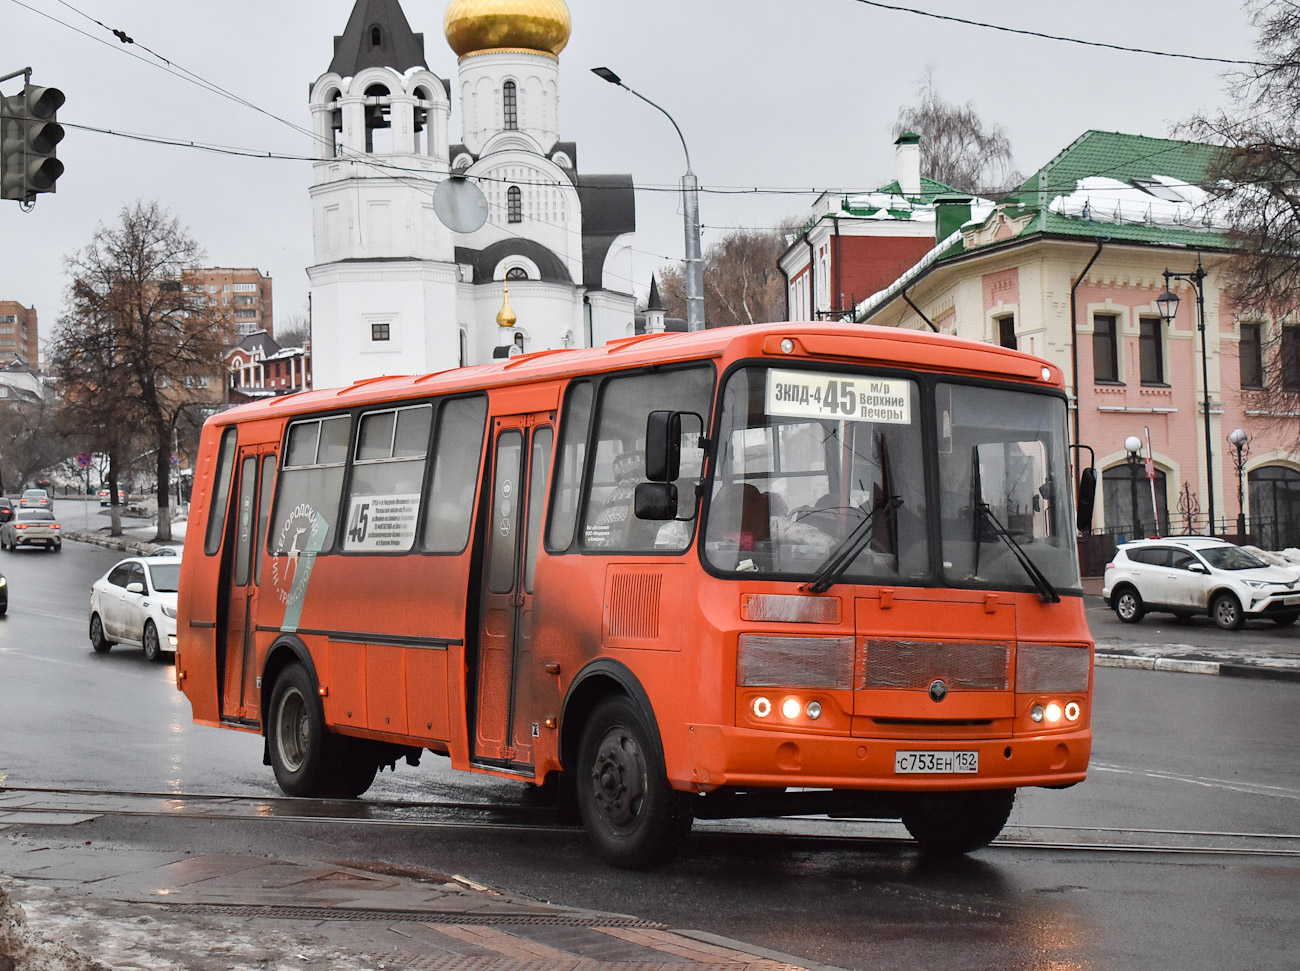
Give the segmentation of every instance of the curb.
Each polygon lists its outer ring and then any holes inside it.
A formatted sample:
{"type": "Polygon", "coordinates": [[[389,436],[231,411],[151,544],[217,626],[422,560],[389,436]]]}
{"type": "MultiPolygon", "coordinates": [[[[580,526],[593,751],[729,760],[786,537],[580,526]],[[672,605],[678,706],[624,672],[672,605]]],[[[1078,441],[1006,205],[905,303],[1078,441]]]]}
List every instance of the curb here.
{"type": "Polygon", "coordinates": [[[1277,668],[1231,662],[1199,660],[1195,659],[1159,657],[1144,657],[1125,654],[1099,653],[1095,654],[1095,666],[1131,669],[1166,671],[1261,680],[1270,680],[1300,683],[1300,667],[1277,668]]]}
{"type": "Polygon", "coordinates": [[[132,540],[128,537],[122,536],[117,537],[105,536],[74,529],[75,530],[64,530],[63,535],[65,539],[117,550],[133,555],[148,556],[163,548],[175,550],[181,544],[177,542],[160,544],[144,541],[132,540]]]}

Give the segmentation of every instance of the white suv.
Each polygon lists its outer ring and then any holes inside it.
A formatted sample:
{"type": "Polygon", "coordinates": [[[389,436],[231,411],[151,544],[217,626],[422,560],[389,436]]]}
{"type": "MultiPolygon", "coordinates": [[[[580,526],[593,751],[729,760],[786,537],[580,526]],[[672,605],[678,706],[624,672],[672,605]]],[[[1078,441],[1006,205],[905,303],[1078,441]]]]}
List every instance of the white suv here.
{"type": "Polygon", "coordinates": [[[1149,611],[1169,612],[1180,618],[1207,612],[1219,628],[1227,630],[1240,628],[1248,618],[1267,618],[1282,626],[1292,624],[1300,617],[1300,571],[1268,564],[1253,554],[1227,541],[1213,538],[1186,538],[1143,540],[1122,544],[1106,568],[1102,595],[1121,621],[1135,624],[1149,611]]]}

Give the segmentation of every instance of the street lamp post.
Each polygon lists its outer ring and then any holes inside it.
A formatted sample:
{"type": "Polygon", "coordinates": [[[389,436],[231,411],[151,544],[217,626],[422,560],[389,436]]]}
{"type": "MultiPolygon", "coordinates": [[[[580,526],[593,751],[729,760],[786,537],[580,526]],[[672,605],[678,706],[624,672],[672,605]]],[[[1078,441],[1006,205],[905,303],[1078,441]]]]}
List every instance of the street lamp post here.
{"type": "Polygon", "coordinates": [[[1237,476],[1239,512],[1237,518],[1237,525],[1238,543],[1245,542],[1245,534],[1244,491],[1243,476],[1245,460],[1249,453],[1250,436],[1240,427],[1229,434],[1227,440],[1235,449],[1233,460],[1237,476]]]}
{"type": "Polygon", "coordinates": [[[682,190],[685,237],[685,276],[688,330],[696,331],[705,329],[703,285],[703,268],[698,197],[698,181],[692,170],[688,148],[680,128],[670,114],[662,107],[622,82],[619,76],[606,67],[591,68],[593,73],[610,83],[621,87],[659,111],[671,122],[680,139],[686,159],[686,172],[682,179],[682,190]]]}
{"type": "Polygon", "coordinates": [[[1181,299],[1171,291],[1169,284],[1171,279],[1183,279],[1191,282],[1196,292],[1199,331],[1201,336],[1206,483],[1210,535],[1216,535],[1210,401],[1208,383],[1208,357],[1203,284],[1206,275],[1199,254],[1195,271],[1180,273],[1164,269],[1165,291],[1157,299],[1156,303],[1166,324],[1172,325],[1181,299]]]}
{"type": "Polygon", "coordinates": [[[1144,461],[1141,453],[1142,445],[1141,439],[1136,436],[1129,436],[1124,443],[1127,451],[1127,461],[1130,473],[1130,485],[1133,535],[1133,539],[1141,539],[1143,534],[1141,527],[1139,512],[1137,483],[1140,468],[1144,467],[1144,461]]]}

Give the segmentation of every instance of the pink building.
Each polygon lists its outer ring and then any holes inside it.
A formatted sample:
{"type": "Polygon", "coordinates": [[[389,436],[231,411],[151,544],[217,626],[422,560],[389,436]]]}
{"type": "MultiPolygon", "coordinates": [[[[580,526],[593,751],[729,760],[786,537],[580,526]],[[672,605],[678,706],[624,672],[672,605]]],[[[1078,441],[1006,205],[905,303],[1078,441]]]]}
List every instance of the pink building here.
{"type": "Polygon", "coordinates": [[[942,241],[890,286],[861,303],[854,316],[858,321],[939,331],[1020,348],[1061,365],[1070,381],[1072,430],[1076,443],[1093,448],[1102,483],[1093,525],[1106,537],[1094,543],[1092,568],[1117,538],[1138,534],[1207,532],[1213,512],[1214,532],[1235,537],[1240,512],[1252,541],[1274,548],[1300,545],[1300,457],[1293,453],[1294,428],[1258,400],[1273,346],[1300,348],[1300,325],[1238,313],[1222,289],[1222,266],[1229,249],[1222,228],[1206,218],[1202,190],[1216,149],[1200,144],[1090,131],[1071,144],[986,217],[966,223],[959,239],[942,241]],[[1237,450],[1228,437],[1239,428],[1248,435],[1241,477],[1245,504],[1238,503],[1237,450]],[[1171,322],[1166,324],[1158,298],[1166,291],[1165,270],[1179,302],[1171,322]],[[1204,296],[1204,350],[1199,325],[1197,281],[1204,296]],[[1209,400],[1208,443],[1204,404],[1209,400]]]}

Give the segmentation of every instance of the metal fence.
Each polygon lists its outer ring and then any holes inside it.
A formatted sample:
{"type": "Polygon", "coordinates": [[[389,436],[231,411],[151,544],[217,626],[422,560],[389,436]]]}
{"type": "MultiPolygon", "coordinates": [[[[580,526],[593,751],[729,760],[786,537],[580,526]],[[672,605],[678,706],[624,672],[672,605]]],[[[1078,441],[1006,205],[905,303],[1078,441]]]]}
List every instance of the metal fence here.
{"type": "MultiPolygon", "coordinates": [[[[1236,518],[1216,521],[1215,535],[1236,544],[1256,546],[1266,550],[1281,550],[1289,548],[1300,548],[1300,520],[1263,518],[1245,520],[1246,530],[1244,534],[1238,534],[1236,518]]],[[[1149,524],[1151,532],[1141,535],[1134,534],[1131,526],[1096,530],[1080,535],[1078,543],[1081,572],[1084,577],[1102,576],[1107,563],[1113,558],[1119,544],[1138,538],[1152,538],[1158,536],[1153,524],[1149,524]]],[[[1171,536],[1210,535],[1208,519],[1201,518],[1190,523],[1180,520],[1172,524],[1177,532],[1165,534],[1171,536]]]]}

